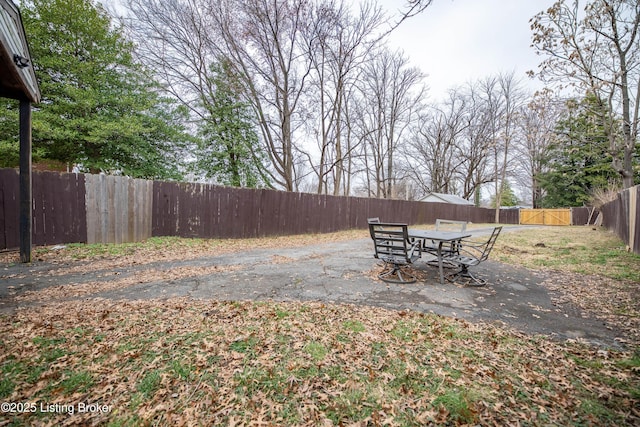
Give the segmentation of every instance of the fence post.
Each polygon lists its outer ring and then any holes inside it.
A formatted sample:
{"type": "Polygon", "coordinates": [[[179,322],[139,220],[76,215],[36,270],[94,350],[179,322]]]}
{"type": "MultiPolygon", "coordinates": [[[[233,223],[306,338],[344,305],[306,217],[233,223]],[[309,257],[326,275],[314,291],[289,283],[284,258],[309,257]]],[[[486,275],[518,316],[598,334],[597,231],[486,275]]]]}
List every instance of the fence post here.
{"type": "Polygon", "coordinates": [[[627,190],[629,193],[629,222],[628,220],[629,228],[629,236],[628,251],[634,251],[635,245],[636,232],[637,222],[637,199],[638,191],[637,187],[632,187],[627,190]]]}

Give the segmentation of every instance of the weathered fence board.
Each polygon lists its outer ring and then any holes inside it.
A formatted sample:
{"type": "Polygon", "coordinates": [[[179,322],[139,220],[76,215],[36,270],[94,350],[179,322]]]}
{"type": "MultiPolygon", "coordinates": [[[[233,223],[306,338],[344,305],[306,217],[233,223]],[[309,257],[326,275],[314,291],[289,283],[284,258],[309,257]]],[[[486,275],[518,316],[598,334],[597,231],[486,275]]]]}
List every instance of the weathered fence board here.
{"type": "Polygon", "coordinates": [[[629,249],[640,255],[640,210],[638,205],[640,198],[640,185],[619,192],[615,200],[604,205],[601,209],[603,217],[603,225],[614,232],[628,245],[629,249]]]}
{"type": "Polygon", "coordinates": [[[87,221],[87,243],[117,243],[141,241],[152,236],[151,220],[152,208],[152,189],[153,183],[149,181],[116,176],[96,175],[86,175],[86,201],[85,205],[87,221]]]}
{"type": "Polygon", "coordinates": [[[636,252],[639,252],[640,244],[640,224],[639,220],[640,216],[640,210],[638,207],[638,201],[640,198],[640,186],[628,191],[629,203],[629,219],[628,223],[629,233],[629,238],[627,242],[629,247],[636,252]]]}
{"type": "Polygon", "coordinates": [[[86,217],[84,209],[85,183],[84,175],[53,172],[33,173],[32,181],[33,189],[33,243],[39,245],[45,245],[61,243],[82,242],[86,240],[86,217]]]}
{"type": "Polygon", "coordinates": [[[571,209],[571,225],[595,225],[598,215],[600,211],[593,207],[575,207],[571,209]]]}

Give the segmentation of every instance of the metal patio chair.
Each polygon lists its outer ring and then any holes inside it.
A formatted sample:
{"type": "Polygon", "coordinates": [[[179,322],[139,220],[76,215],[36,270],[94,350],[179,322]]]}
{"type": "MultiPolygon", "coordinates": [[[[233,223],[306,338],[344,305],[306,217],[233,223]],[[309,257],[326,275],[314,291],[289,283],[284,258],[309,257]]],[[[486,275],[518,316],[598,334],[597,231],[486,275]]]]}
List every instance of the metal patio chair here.
{"type": "Polygon", "coordinates": [[[373,223],[369,222],[369,228],[370,234],[373,241],[375,250],[374,257],[381,260],[385,263],[385,268],[378,276],[382,281],[393,283],[414,283],[418,279],[405,268],[420,258],[422,241],[418,240],[410,242],[408,236],[407,224],[387,223],[373,223]]]}
{"type": "Polygon", "coordinates": [[[487,281],[474,275],[469,271],[469,267],[476,266],[487,260],[502,229],[502,225],[494,228],[492,233],[488,240],[480,242],[476,240],[465,239],[461,240],[456,252],[452,252],[443,257],[446,261],[459,267],[459,270],[447,276],[448,281],[454,281],[458,277],[465,277],[469,279],[469,285],[474,286],[482,286],[486,285],[487,281]]]}

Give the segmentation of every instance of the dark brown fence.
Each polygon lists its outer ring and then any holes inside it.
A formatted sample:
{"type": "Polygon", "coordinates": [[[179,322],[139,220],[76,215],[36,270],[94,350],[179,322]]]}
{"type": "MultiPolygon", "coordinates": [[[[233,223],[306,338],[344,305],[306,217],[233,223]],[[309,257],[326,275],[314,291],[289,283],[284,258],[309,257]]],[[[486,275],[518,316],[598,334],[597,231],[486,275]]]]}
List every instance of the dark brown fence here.
{"type": "Polygon", "coordinates": [[[591,207],[577,207],[575,208],[571,208],[571,225],[592,225],[596,224],[597,217],[600,211],[595,208],[591,207]]]}
{"type": "MultiPolygon", "coordinates": [[[[260,189],[241,189],[198,184],[155,182],[153,189],[153,236],[176,235],[184,237],[223,238],[239,238],[308,233],[322,233],[350,229],[366,228],[368,217],[378,217],[385,221],[401,222],[411,224],[421,224],[434,223],[437,218],[464,220],[480,223],[490,223],[494,221],[495,210],[442,203],[431,203],[351,197],[340,197],[302,193],[292,193],[260,189]]],[[[517,210],[506,209],[501,212],[501,223],[518,224],[517,210]]]]}
{"type": "MultiPolygon", "coordinates": [[[[76,242],[86,242],[87,238],[85,203],[85,176],[80,174],[62,174],[55,172],[34,172],[32,177],[33,215],[32,241],[34,245],[47,245],[76,242]]],[[[19,247],[19,175],[16,169],[0,169],[0,249],[19,247]]]]}
{"type": "MultiPolygon", "coordinates": [[[[34,244],[39,245],[79,242],[115,243],[142,240],[150,236],[176,235],[186,237],[219,238],[241,238],[306,233],[322,233],[350,229],[365,229],[368,217],[378,217],[385,221],[402,222],[410,224],[429,224],[440,218],[485,223],[494,223],[495,210],[450,204],[321,195],[260,189],[244,189],[215,186],[211,185],[137,180],[121,177],[43,172],[33,172],[33,216],[34,244]]],[[[19,247],[19,189],[18,172],[13,169],[0,169],[0,249],[19,247]]],[[[500,215],[500,223],[518,224],[518,209],[503,209],[500,215]]]]}
{"type": "Polygon", "coordinates": [[[637,203],[640,198],[640,186],[636,186],[619,192],[617,199],[603,206],[601,210],[603,215],[603,225],[614,232],[628,245],[629,249],[640,255],[640,208],[637,203]]]}

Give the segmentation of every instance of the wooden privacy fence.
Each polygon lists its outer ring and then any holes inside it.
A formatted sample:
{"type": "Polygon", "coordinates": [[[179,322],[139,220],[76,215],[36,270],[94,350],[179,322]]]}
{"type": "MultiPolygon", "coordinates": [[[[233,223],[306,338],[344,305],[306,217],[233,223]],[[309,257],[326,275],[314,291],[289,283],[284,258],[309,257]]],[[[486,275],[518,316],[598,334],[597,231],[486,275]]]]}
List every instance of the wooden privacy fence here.
{"type": "Polygon", "coordinates": [[[527,225],[573,225],[572,216],[572,209],[520,209],[520,224],[527,225]]]}
{"type": "Polygon", "coordinates": [[[153,182],[145,180],[102,175],[85,175],[85,183],[86,187],[85,200],[87,228],[86,243],[118,243],[142,241],[152,236],[152,223],[151,219],[153,182]]]}
{"type": "Polygon", "coordinates": [[[640,185],[629,188],[620,192],[615,200],[603,206],[601,210],[602,214],[603,225],[614,232],[627,244],[629,249],[635,253],[640,254],[640,208],[638,205],[640,198],[640,185]]]}
{"type": "MultiPolygon", "coordinates": [[[[60,243],[81,242],[87,242],[87,229],[85,209],[85,175],[75,174],[61,174],[54,172],[34,172],[32,176],[33,200],[32,223],[33,245],[47,245],[60,243]]],[[[0,169],[0,249],[13,248],[19,247],[19,172],[14,169],[0,169]]]]}
{"type": "MultiPolygon", "coordinates": [[[[286,192],[263,189],[241,189],[202,184],[150,181],[114,176],[73,174],[33,171],[33,245],[46,245],[78,242],[85,243],[115,243],[139,241],[152,236],[174,236],[213,238],[241,238],[306,233],[321,233],[350,229],[366,229],[368,217],[379,217],[384,220],[417,224],[434,223],[437,218],[471,221],[477,223],[493,223],[495,213],[493,209],[439,203],[348,197],[286,192]]],[[[19,175],[16,169],[0,169],[0,249],[19,247],[19,175]]],[[[500,222],[506,224],[518,224],[518,210],[504,208],[501,212],[500,222]]]]}
{"type": "MultiPolygon", "coordinates": [[[[153,188],[153,236],[174,235],[185,237],[223,238],[256,237],[290,234],[334,232],[339,230],[367,228],[367,217],[379,217],[384,220],[412,224],[434,223],[437,218],[457,219],[481,223],[493,222],[495,210],[469,206],[396,200],[348,197],[286,192],[263,189],[246,189],[222,187],[204,184],[160,182],[155,182],[153,188]]],[[[501,223],[517,223],[517,211],[505,210],[501,216],[501,223]]]]}

